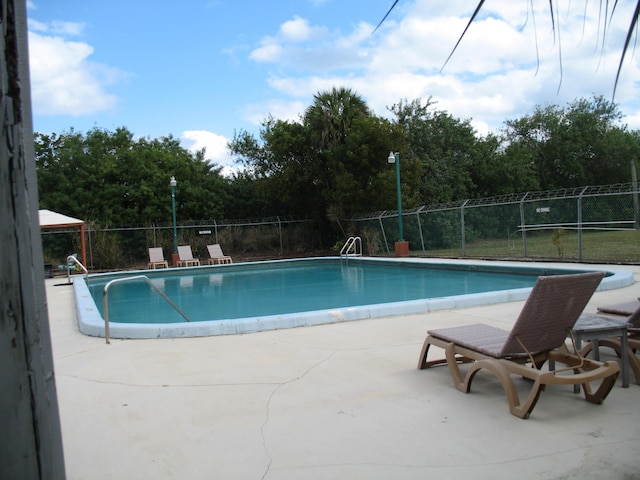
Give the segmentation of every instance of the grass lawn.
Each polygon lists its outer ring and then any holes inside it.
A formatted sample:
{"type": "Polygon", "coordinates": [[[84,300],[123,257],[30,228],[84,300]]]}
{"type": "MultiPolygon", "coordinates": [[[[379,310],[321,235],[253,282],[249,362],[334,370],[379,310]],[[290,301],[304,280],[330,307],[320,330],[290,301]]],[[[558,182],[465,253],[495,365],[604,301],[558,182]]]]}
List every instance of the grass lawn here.
{"type": "Polygon", "coordinates": [[[538,232],[528,233],[526,239],[526,253],[524,239],[520,236],[507,239],[483,239],[468,243],[463,253],[461,249],[446,249],[423,251],[411,250],[412,255],[440,256],[453,257],[463,256],[489,258],[519,258],[570,261],[628,263],[640,263],[640,230],[610,231],[582,231],[582,251],[580,252],[579,233],[574,230],[566,230],[563,234],[553,236],[553,232],[538,232]]]}

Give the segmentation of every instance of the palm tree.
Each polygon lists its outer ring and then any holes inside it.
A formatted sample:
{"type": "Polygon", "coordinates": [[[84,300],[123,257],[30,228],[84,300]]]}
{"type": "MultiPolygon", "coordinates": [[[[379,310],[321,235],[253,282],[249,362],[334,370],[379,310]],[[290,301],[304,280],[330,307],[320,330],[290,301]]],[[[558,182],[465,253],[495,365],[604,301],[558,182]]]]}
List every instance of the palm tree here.
{"type": "MultiPolygon", "coordinates": [[[[640,0],[637,0],[636,7],[632,16],[620,59],[614,85],[613,96],[614,98],[623,63],[634,33],[637,35],[637,29],[639,25],[640,7],[640,0]]],[[[608,0],[604,1],[604,9],[603,6],[603,0],[600,0],[601,10],[604,14],[601,21],[604,28],[601,29],[603,37],[607,34],[607,26],[615,12],[618,2],[617,0],[613,2],[613,5],[610,9],[610,4],[608,0]]],[[[477,5],[475,10],[468,23],[446,61],[445,65],[454,53],[471,24],[475,19],[485,3],[485,0],[480,0],[477,5]]],[[[549,7],[551,19],[554,30],[556,24],[554,6],[553,0],[549,0],[549,7]]],[[[376,28],[374,32],[380,27],[400,0],[395,0],[390,8],[376,28]]]]}
{"type": "Polygon", "coordinates": [[[353,122],[357,118],[362,118],[370,115],[370,111],[362,97],[350,89],[342,87],[338,88],[333,87],[331,91],[322,91],[314,95],[314,103],[306,109],[304,116],[304,123],[310,127],[312,134],[320,149],[332,148],[343,143],[345,137],[353,122]]]}

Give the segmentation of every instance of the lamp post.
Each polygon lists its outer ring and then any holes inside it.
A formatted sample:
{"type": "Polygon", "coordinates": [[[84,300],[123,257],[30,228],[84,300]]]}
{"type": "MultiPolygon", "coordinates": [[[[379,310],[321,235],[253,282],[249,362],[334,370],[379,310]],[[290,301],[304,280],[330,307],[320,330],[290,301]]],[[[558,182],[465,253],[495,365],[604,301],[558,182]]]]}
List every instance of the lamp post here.
{"type": "Polygon", "coordinates": [[[387,160],[389,164],[395,163],[396,171],[397,208],[398,210],[398,233],[399,237],[395,245],[396,256],[406,256],[409,254],[408,243],[404,240],[403,229],[403,222],[402,207],[401,192],[400,169],[400,153],[391,151],[387,160]]]}
{"type": "Polygon", "coordinates": [[[173,175],[170,180],[172,207],[173,231],[173,239],[174,247],[173,254],[177,256],[178,250],[177,234],[176,215],[175,191],[177,185],[177,181],[173,175]]]}

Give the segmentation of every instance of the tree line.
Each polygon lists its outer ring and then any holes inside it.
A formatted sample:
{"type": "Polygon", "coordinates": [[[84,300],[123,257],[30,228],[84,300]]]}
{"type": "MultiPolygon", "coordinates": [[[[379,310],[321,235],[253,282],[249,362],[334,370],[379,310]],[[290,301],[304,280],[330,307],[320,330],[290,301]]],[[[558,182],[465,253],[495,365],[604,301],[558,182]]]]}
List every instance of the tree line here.
{"type": "Polygon", "coordinates": [[[58,134],[34,134],[40,207],[108,226],[168,224],[171,220],[169,178],[174,175],[178,182],[176,200],[179,220],[239,219],[286,215],[300,216],[313,220],[329,246],[342,236],[339,221],[357,213],[396,209],[395,169],[386,162],[390,151],[400,153],[403,204],[405,208],[520,192],[631,182],[632,165],[640,164],[640,131],[630,131],[621,121],[623,116],[616,104],[601,97],[576,100],[565,106],[537,106],[531,114],[505,122],[500,131],[486,136],[478,135],[468,119],[457,119],[429,99],[402,100],[390,107],[391,120],[374,114],[359,94],[344,87],[318,92],[298,122],[270,117],[263,121],[258,137],[244,130],[237,131],[227,145],[230,153],[241,168],[229,178],[222,175],[220,166],[207,162],[204,150],[190,153],[172,135],[156,139],[138,138],[124,126],[113,131],[95,128],[85,133],[72,130],[58,134]]]}

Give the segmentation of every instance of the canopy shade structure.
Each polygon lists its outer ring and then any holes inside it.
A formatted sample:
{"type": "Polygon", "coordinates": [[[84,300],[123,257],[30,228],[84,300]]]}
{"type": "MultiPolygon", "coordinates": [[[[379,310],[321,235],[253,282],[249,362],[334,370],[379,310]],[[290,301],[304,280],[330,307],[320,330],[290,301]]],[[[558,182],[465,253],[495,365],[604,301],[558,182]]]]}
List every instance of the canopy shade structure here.
{"type": "Polygon", "coordinates": [[[84,221],[55,212],[48,210],[39,210],[39,221],[41,230],[48,229],[56,229],[73,228],[77,229],[80,235],[81,249],[81,259],[82,265],[86,266],[85,226],[84,225],[84,221]]]}

